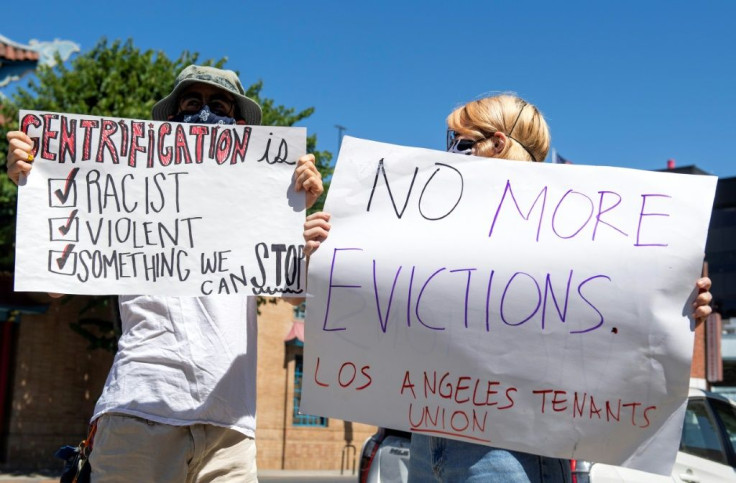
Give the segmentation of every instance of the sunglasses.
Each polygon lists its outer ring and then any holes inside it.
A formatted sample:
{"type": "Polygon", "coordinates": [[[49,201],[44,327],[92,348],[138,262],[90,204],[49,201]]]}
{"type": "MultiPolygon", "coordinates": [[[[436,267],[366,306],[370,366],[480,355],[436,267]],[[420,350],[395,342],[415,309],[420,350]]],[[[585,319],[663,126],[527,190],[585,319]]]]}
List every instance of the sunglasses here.
{"type": "Polygon", "coordinates": [[[458,137],[458,133],[453,130],[449,129],[447,130],[446,149],[449,152],[470,155],[472,154],[472,149],[477,141],[471,140],[472,139],[458,137]]]}
{"type": "MultiPolygon", "coordinates": [[[[465,138],[458,138],[459,134],[455,131],[451,129],[447,129],[446,148],[447,152],[471,155],[473,154],[472,149],[479,140],[473,140],[465,138]]],[[[532,152],[527,147],[515,138],[508,135],[506,136],[517,143],[529,154],[533,161],[538,161],[532,152]]],[[[515,127],[516,123],[515,122],[513,127],[515,127]]],[[[493,132],[488,135],[494,134],[493,132]]]]}
{"type": "Polygon", "coordinates": [[[182,95],[179,101],[179,108],[181,112],[194,113],[200,111],[206,104],[214,114],[221,116],[231,115],[235,104],[235,100],[221,94],[215,94],[208,98],[204,98],[199,92],[189,92],[182,95]]]}

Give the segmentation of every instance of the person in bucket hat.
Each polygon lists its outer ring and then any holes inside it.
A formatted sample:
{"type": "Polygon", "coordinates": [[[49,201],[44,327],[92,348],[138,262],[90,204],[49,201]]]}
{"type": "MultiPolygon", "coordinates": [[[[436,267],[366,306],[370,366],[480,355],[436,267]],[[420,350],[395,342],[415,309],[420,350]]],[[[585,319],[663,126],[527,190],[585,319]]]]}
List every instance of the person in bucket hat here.
{"type": "MultiPolygon", "coordinates": [[[[255,437],[257,306],[256,297],[238,296],[171,297],[139,295],[118,297],[123,331],[116,356],[92,418],[96,431],[89,460],[92,482],[182,482],[211,481],[218,478],[228,481],[257,482],[255,437]]],[[[258,125],[261,119],[261,106],[247,97],[238,76],[232,71],[205,66],[189,65],[180,73],[170,94],[153,106],[153,120],[198,123],[241,124],[258,125]]],[[[21,174],[29,176],[33,160],[31,139],[21,131],[8,132],[7,174],[17,184],[21,174]]],[[[307,154],[297,161],[294,178],[295,190],[306,192],[306,204],[309,208],[323,192],[323,185],[312,154],[307,154]]]]}
{"type": "Polygon", "coordinates": [[[153,108],[152,113],[153,120],[163,121],[172,120],[179,111],[178,103],[182,93],[187,92],[187,88],[195,84],[208,85],[226,92],[234,98],[235,108],[234,114],[238,116],[248,125],[259,125],[261,120],[261,108],[257,103],[245,95],[245,91],[237,75],[234,71],[207,66],[189,65],[177,76],[174,89],[169,95],[156,103],[153,108]]]}

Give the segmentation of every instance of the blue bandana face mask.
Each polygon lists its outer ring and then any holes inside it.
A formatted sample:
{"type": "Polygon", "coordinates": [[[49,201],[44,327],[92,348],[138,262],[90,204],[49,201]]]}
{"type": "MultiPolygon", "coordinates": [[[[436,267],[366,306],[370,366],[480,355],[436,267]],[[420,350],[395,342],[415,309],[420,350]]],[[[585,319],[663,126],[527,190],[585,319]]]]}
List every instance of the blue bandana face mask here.
{"type": "Polygon", "coordinates": [[[205,105],[200,111],[193,113],[182,112],[171,118],[171,121],[176,122],[192,123],[213,124],[223,124],[228,125],[237,123],[234,118],[223,116],[219,116],[211,112],[209,106],[205,105]]]}

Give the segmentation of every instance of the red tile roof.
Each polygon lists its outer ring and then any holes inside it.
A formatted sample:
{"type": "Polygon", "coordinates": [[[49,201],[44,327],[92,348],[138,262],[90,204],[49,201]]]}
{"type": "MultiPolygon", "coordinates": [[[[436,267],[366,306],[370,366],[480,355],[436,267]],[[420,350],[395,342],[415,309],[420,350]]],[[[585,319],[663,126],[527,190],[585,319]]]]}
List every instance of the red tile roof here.
{"type": "Polygon", "coordinates": [[[33,50],[29,47],[5,41],[4,39],[0,39],[0,60],[21,61],[35,61],[39,60],[39,53],[33,50]]]}

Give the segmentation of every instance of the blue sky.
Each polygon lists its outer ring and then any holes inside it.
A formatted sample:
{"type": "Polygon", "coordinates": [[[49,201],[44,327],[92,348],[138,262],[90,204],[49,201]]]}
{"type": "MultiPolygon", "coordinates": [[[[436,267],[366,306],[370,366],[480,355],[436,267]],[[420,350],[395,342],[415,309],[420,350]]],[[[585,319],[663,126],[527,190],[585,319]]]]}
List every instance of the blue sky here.
{"type": "Polygon", "coordinates": [[[184,50],[200,52],[203,58],[228,57],[227,67],[238,70],[245,85],[263,79],[265,96],[298,109],[314,106],[317,112],[302,124],[318,135],[318,148],[337,152],[337,123],[347,128],[346,134],[372,140],[444,150],[446,116],[454,107],[489,93],[510,90],[539,106],[551,126],[553,147],[576,164],[608,165],[644,169],[662,169],[670,157],[680,166],[693,164],[720,177],[736,176],[734,148],[736,93],[736,1],[689,1],[485,1],[347,2],[245,1],[215,2],[135,0],[104,2],[41,0],[32,3],[11,2],[3,7],[5,18],[0,33],[15,41],[69,39],[89,50],[103,35],[111,40],[132,38],[139,48],[161,50],[175,58],[184,50]]]}

